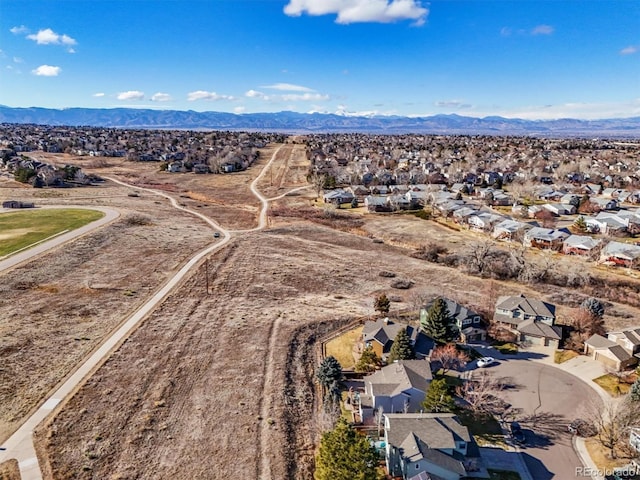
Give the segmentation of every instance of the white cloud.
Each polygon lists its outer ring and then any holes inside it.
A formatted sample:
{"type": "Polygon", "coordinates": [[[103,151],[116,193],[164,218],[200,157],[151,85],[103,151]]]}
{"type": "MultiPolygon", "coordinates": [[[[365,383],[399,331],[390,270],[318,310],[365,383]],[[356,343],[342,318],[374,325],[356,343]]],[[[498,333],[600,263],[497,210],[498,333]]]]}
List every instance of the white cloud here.
{"type": "Polygon", "coordinates": [[[503,36],[511,36],[513,32],[513,29],[509,27],[503,27],[502,29],[501,27],[500,34],[503,36]]]}
{"type": "Polygon", "coordinates": [[[170,101],[173,99],[172,98],[169,94],[165,93],[160,92],[156,93],[151,97],[151,101],[158,102],[163,102],[170,101]]]}
{"type": "Polygon", "coordinates": [[[211,92],[200,90],[199,91],[189,92],[187,96],[188,101],[205,100],[213,101],[226,100],[234,100],[233,96],[218,94],[215,92],[211,92]]]}
{"type": "Polygon", "coordinates": [[[37,31],[39,33],[27,35],[27,38],[34,41],[40,45],[62,45],[68,47],[68,53],[76,53],[72,46],[77,44],[77,41],[71,37],[65,34],[58,34],[51,29],[48,28],[37,31]]]}
{"type": "Polygon", "coordinates": [[[421,5],[421,0],[290,0],[283,10],[285,14],[291,16],[299,16],[304,13],[314,16],[337,14],[336,23],[344,24],[370,22],[383,23],[389,23],[404,20],[413,20],[416,25],[421,25],[425,23],[429,10],[421,5]]]}
{"type": "Polygon", "coordinates": [[[286,94],[274,96],[284,101],[322,101],[329,100],[329,95],[322,94],[318,93],[305,93],[301,94],[286,94]]]}
{"type": "Polygon", "coordinates": [[[263,93],[252,89],[245,93],[245,96],[251,98],[264,98],[267,96],[263,93]]]}
{"type": "Polygon", "coordinates": [[[48,76],[46,77],[57,76],[61,72],[61,68],[57,66],[42,65],[31,71],[35,76],[48,76]]]}
{"type": "Polygon", "coordinates": [[[636,53],[639,51],[639,47],[638,47],[634,45],[630,45],[619,51],[620,55],[631,55],[636,53]]]}
{"type": "Polygon", "coordinates": [[[239,114],[244,113],[246,109],[246,107],[242,106],[238,106],[233,109],[234,111],[234,113],[239,114]]]}
{"type": "Polygon", "coordinates": [[[553,34],[555,30],[553,26],[542,24],[535,27],[531,30],[531,34],[534,35],[549,35],[553,34]]]}
{"type": "Polygon", "coordinates": [[[144,92],[138,91],[124,91],[126,92],[122,92],[118,93],[116,98],[119,100],[142,100],[144,97],[144,92]]]}
{"type": "Polygon", "coordinates": [[[104,97],[105,95],[105,93],[101,92],[99,92],[92,95],[94,97],[104,97]]]}
{"type": "Polygon", "coordinates": [[[12,27],[9,31],[13,34],[16,35],[25,34],[29,32],[29,30],[26,26],[22,25],[18,26],[16,26],[12,27]]]}
{"type": "Polygon", "coordinates": [[[18,57],[13,56],[15,57],[13,57],[13,62],[19,64],[24,63],[24,60],[22,58],[18,57]]]}
{"type": "Polygon", "coordinates": [[[462,101],[458,100],[440,100],[442,101],[438,101],[434,102],[434,106],[439,107],[445,108],[456,107],[460,107],[465,104],[462,101]]]}
{"type": "Polygon", "coordinates": [[[261,86],[261,88],[277,90],[283,91],[302,92],[312,92],[316,91],[307,87],[286,83],[278,83],[270,85],[261,86]]]}

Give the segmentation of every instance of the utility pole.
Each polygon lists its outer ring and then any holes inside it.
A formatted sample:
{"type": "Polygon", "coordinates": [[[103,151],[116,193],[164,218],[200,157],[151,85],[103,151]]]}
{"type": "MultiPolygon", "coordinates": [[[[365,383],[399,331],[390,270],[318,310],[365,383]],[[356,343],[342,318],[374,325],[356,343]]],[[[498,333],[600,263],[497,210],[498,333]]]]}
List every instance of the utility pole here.
{"type": "Polygon", "coordinates": [[[205,272],[206,290],[207,296],[209,293],[209,283],[208,264],[208,257],[205,261],[205,272]]]}

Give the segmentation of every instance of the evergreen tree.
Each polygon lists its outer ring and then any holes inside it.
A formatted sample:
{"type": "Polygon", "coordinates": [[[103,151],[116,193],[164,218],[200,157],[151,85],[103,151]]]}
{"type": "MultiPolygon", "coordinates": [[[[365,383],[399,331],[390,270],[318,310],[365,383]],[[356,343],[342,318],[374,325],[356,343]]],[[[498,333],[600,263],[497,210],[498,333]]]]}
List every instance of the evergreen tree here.
{"type": "Polygon", "coordinates": [[[432,380],[430,384],[424,400],[422,403],[422,407],[428,412],[434,413],[451,412],[454,407],[454,403],[452,395],[450,393],[445,378],[432,380]]]}
{"type": "Polygon", "coordinates": [[[631,401],[636,402],[640,402],[640,378],[638,378],[632,385],[629,392],[629,397],[631,401]]]}
{"type": "Polygon", "coordinates": [[[594,318],[601,319],[603,318],[605,312],[605,308],[602,302],[596,298],[592,297],[585,299],[582,303],[580,307],[590,313],[594,318]]]}
{"type": "Polygon", "coordinates": [[[355,366],[355,371],[359,373],[369,373],[375,371],[382,363],[380,358],[375,352],[371,346],[369,346],[364,349],[360,358],[355,366]]]}
{"type": "Polygon", "coordinates": [[[332,385],[337,384],[342,380],[342,367],[335,357],[331,356],[328,356],[322,360],[316,371],[316,376],[319,382],[324,388],[329,389],[332,385]]]}
{"type": "Polygon", "coordinates": [[[428,311],[426,317],[421,325],[422,330],[430,337],[439,342],[446,343],[452,341],[456,338],[456,330],[453,319],[449,312],[445,302],[442,298],[437,298],[428,311]]]}
{"type": "Polygon", "coordinates": [[[377,470],[378,456],[376,451],[367,438],[354,430],[345,420],[341,419],[333,430],[323,434],[316,459],[316,469],[314,473],[314,480],[378,480],[377,470]]]}
{"type": "Polygon", "coordinates": [[[382,293],[376,297],[374,304],[374,309],[381,314],[388,314],[390,309],[390,301],[386,295],[386,294],[382,293]]]}
{"type": "Polygon", "coordinates": [[[585,220],[583,216],[579,216],[575,221],[574,224],[575,228],[580,232],[584,232],[583,233],[587,231],[587,225],[585,220]]]}
{"type": "Polygon", "coordinates": [[[389,363],[399,360],[410,360],[415,358],[415,353],[413,348],[406,328],[402,328],[397,334],[392,345],[388,359],[389,363]]]}

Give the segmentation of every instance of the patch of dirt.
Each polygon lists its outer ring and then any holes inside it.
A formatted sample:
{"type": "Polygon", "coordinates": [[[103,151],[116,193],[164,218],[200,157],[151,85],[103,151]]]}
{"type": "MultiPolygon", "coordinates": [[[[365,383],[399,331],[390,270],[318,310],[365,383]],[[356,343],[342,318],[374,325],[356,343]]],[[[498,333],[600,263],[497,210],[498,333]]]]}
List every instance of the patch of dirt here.
{"type": "Polygon", "coordinates": [[[4,462],[0,463],[0,480],[20,480],[21,478],[19,467],[17,460],[12,459],[4,462]]]}

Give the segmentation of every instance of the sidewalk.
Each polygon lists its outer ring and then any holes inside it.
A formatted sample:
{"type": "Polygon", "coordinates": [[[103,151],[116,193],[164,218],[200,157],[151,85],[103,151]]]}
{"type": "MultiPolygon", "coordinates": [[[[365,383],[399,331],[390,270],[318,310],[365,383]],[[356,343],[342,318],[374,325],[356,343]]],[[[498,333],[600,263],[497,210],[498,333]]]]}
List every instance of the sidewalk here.
{"type": "Polygon", "coordinates": [[[521,454],[516,451],[508,451],[498,448],[480,447],[481,456],[485,464],[489,468],[498,470],[515,471],[520,475],[521,480],[533,480],[521,454]]]}
{"type": "Polygon", "coordinates": [[[592,460],[586,448],[585,442],[584,438],[574,435],[572,438],[573,447],[575,451],[585,467],[593,474],[589,477],[595,480],[606,480],[602,476],[598,474],[598,468],[592,460]]]}

